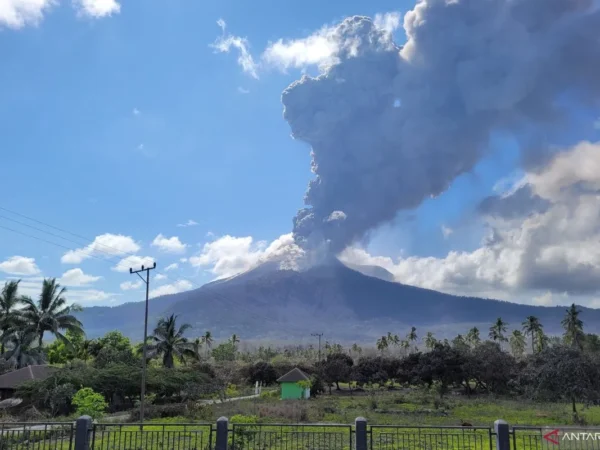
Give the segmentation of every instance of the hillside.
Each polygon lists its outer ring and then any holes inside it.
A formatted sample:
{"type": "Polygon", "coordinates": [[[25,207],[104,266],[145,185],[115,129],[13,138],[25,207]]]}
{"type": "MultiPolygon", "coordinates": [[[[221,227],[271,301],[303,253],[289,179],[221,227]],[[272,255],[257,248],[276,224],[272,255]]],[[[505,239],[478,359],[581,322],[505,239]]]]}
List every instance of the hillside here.
{"type": "MultiPolygon", "coordinates": [[[[414,325],[422,330],[433,331],[439,336],[449,336],[466,332],[469,327],[478,326],[484,336],[494,318],[501,317],[509,323],[509,328],[518,327],[528,315],[538,316],[548,333],[558,333],[565,308],[522,305],[503,301],[457,296],[387,281],[354,270],[337,261],[301,272],[281,270],[265,265],[235,277],[207,284],[196,290],[156,298],[150,301],[150,325],[160,316],[175,313],[192,325],[198,335],[208,329],[217,337],[236,333],[246,339],[299,340],[310,338],[310,332],[324,331],[328,338],[349,341],[370,341],[388,331],[404,334],[407,327],[414,325]]],[[[142,336],[144,303],[140,302],[111,307],[96,307],[87,309],[79,315],[89,335],[95,337],[113,329],[118,329],[136,340],[142,336]]],[[[600,310],[582,308],[582,318],[589,331],[600,331],[600,310]]],[[[381,271],[367,268],[364,272],[386,275],[381,271]]]]}

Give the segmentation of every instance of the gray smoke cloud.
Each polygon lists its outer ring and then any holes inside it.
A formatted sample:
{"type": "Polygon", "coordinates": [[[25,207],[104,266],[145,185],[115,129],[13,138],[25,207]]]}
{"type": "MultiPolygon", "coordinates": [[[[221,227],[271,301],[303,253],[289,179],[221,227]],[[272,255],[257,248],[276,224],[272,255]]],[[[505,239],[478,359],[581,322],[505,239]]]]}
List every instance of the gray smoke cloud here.
{"type": "Polygon", "coordinates": [[[315,78],[306,76],[290,85],[283,93],[284,116],[291,128],[293,137],[309,144],[312,149],[314,179],[309,185],[305,200],[307,207],[299,211],[294,220],[294,238],[303,247],[327,244],[331,252],[339,252],[373,228],[394,218],[398,211],[417,207],[424,199],[443,193],[456,177],[471,170],[486,153],[492,134],[505,132],[524,144],[533,136],[546,135],[568,125],[576,107],[598,107],[600,98],[600,18],[597,1],[587,0],[421,0],[403,19],[408,42],[401,48],[392,42],[390,32],[377,28],[368,17],[350,17],[339,24],[333,35],[337,50],[335,62],[315,78]]]}

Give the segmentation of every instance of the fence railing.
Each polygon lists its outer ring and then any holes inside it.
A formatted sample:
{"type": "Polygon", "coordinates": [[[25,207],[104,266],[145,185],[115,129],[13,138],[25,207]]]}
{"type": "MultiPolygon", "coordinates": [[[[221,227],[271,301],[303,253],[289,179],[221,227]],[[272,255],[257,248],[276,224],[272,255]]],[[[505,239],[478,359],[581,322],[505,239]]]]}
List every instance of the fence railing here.
{"type": "Polygon", "coordinates": [[[502,420],[496,421],[493,427],[406,426],[400,425],[369,425],[364,418],[357,418],[354,425],[338,424],[281,424],[229,423],[227,418],[221,417],[216,424],[200,423],[178,424],[94,424],[89,417],[83,416],[75,423],[0,423],[0,450],[231,450],[551,450],[600,450],[600,428],[588,427],[533,427],[515,426],[511,428],[502,420]]]}
{"type": "Polygon", "coordinates": [[[40,449],[49,450],[53,449],[70,450],[74,449],[74,432],[75,428],[73,423],[63,423],[0,423],[0,450],[9,449],[40,449]]]}

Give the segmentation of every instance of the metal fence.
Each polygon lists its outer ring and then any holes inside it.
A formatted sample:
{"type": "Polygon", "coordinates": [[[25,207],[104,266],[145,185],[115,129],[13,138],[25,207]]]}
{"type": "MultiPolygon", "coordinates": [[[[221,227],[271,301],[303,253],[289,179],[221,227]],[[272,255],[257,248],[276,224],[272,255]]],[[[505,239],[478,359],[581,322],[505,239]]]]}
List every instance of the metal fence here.
{"type": "Polygon", "coordinates": [[[154,450],[186,450],[190,449],[201,450],[214,450],[213,431],[213,424],[150,424],[146,425],[118,424],[94,424],[92,431],[91,441],[89,445],[89,450],[137,450],[141,449],[154,450]]]}
{"type": "Polygon", "coordinates": [[[74,423],[0,423],[0,450],[11,449],[18,450],[22,449],[65,450],[72,450],[74,447],[74,423]]]}
{"type": "Polygon", "coordinates": [[[231,438],[229,449],[234,450],[313,450],[352,450],[354,446],[353,436],[354,432],[352,425],[300,425],[278,424],[233,424],[230,429],[231,438]]]}
{"type": "Polygon", "coordinates": [[[314,424],[281,424],[231,423],[225,418],[219,419],[216,424],[199,423],[181,424],[93,424],[90,417],[82,417],[75,423],[0,423],[0,450],[204,450],[552,450],[600,450],[600,428],[586,427],[532,427],[516,426],[511,428],[503,420],[496,421],[493,428],[487,427],[408,426],[396,425],[368,425],[365,419],[357,418],[354,425],[314,424]]]}
{"type": "Polygon", "coordinates": [[[450,426],[430,427],[400,426],[375,426],[370,426],[370,450],[394,450],[398,449],[413,450],[427,449],[436,450],[458,449],[473,450],[493,450],[495,443],[494,431],[488,427],[454,427],[450,426]]]}

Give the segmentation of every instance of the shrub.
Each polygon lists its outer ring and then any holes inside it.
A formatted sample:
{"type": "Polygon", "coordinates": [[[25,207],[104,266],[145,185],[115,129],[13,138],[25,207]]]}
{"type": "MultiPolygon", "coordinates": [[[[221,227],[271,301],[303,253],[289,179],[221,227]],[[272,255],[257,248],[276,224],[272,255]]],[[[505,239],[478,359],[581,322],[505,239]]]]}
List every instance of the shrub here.
{"type": "Polygon", "coordinates": [[[275,399],[280,397],[280,391],[279,389],[277,390],[265,391],[261,392],[260,397],[260,398],[267,399],[275,399]]]}
{"type": "Polygon", "coordinates": [[[102,395],[94,391],[90,388],[82,388],[74,396],[71,402],[76,408],[76,413],[79,415],[87,415],[95,419],[101,417],[108,406],[102,395]]]}

